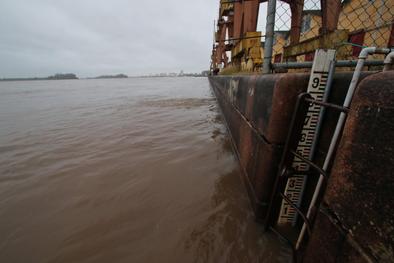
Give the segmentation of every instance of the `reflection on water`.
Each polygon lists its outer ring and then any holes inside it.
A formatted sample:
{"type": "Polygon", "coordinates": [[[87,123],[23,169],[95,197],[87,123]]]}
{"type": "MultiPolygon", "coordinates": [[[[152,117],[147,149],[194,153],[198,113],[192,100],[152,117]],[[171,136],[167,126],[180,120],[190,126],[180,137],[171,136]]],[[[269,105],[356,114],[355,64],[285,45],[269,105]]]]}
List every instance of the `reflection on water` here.
{"type": "Polygon", "coordinates": [[[240,176],[240,171],[215,100],[209,88],[207,80],[202,78],[155,79],[88,80],[66,81],[0,82],[0,262],[288,262],[290,250],[271,234],[264,233],[254,220],[240,176]]]}

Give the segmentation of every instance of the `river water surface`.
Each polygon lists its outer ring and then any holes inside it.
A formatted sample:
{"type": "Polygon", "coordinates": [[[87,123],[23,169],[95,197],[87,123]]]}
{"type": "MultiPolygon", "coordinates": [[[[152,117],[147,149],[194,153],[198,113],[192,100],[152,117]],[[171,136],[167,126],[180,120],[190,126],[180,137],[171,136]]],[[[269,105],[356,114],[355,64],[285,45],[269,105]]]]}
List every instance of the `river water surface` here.
{"type": "Polygon", "coordinates": [[[215,99],[206,78],[133,78],[129,79],[0,82],[0,262],[162,262],[289,262],[290,251],[284,243],[271,234],[263,232],[261,226],[255,223],[245,190],[240,178],[240,171],[215,99]]]}

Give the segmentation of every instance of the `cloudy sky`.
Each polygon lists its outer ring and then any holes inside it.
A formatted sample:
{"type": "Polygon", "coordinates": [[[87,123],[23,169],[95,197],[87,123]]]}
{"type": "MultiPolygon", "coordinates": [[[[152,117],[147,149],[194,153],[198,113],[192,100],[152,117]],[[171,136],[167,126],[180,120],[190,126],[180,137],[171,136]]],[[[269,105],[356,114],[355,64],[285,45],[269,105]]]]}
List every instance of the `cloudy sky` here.
{"type": "Polygon", "coordinates": [[[213,20],[217,17],[219,0],[200,0],[196,1],[174,0],[61,0],[0,0],[0,77],[19,77],[46,76],[60,72],[73,72],[82,77],[94,76],[104,74],[124,73],[134,75],[163,72],[198,72],[207,69],[209,65],[213,34],[213,20]]]}

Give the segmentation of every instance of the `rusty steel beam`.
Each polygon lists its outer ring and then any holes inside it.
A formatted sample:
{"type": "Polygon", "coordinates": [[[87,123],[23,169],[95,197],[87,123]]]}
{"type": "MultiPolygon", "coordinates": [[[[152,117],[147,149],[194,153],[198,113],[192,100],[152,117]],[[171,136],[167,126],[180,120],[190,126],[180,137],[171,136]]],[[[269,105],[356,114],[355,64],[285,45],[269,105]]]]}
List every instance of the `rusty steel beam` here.
{"type": "Polygon", "coordinates": [[[250,0],[244,1],[234,2],[234,14],[232,18],[233,26],[233,38],[240,38],[247,32],[255,32],[257,29],[257,23],[259,11],[259,5],[261,1],[259,0],[250,0]]]}
{"type": "Polygon", "coordinates": [[[217,50],[216,53],[216,60],[217,64],[225,63],[224,64],[224,66],[226,66],[228,62],[228,58],[226,54],[226,48],[225,41],[227,29],[227,27],[226,23],[222,23],[223,19],[218,23],[219,28],[217,34],[219,39],[217,40],[218,44],[217,50]]]}
{"type": "Polygon", "coordinates": [[[341,0],[321,0],[322,20],[322,33],[324,34],[335,31],[337,27],[339,16],[341,9],[341,0]]]}
{"type": "Polygon", "coordinates": [[[257,29],[257,22],[258,18],[260,1],[258,0],[250,0],[252,1],[247,1],[243,2],[243,33],[250,32],[255,32],[257,29]]]}
{"type": "Polygon", "coordinates": [[[227,24],[228,32],[228,36],[229,38],[233,38],[234,32],[234,15],[229,15],[228,18],[227,24]]]}
{"type": "Polygon", "coordinates": [[[299,43],[301,30],[302,16],[303,9],[304,5],[304,0],[295,0],[289,2],[290,7],[291,11],[291,22],[290,39],[290,43],[291,45],[299,43]]]}
{"type": "Polygon", "coordinates": [[[211,62],[210,69],[213,70],[217,68],[216,57],[216,51],[215,46],[212,50],[211,58],[211,62]]]}
{"type": "Polygon", "coordinates": [[[236,2],[238,3],[234,3],[234,7],[233,24],[233,37],[236,38],[240,38],[242,33],[242,29],[243,11],[243,6],[241,2],[236,2]]]}
{"type": "MultiPolygon", "coordinates": [[[[256,1],[254,0],[230,0],[228,1],[221,1],[221,4],[228,4],[241,2],[256,1]]],[[[266,2],[269,0],[259,0],[260,3],[266,2]]],[[[292,0],[285,0],[282,2],[287,2],[292,0]]]]}

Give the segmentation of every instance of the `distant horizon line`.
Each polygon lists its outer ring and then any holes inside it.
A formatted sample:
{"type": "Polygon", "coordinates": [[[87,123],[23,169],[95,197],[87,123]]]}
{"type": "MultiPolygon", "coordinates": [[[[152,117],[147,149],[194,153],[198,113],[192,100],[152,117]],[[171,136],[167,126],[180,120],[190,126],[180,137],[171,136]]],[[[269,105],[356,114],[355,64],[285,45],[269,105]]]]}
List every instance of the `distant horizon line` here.
{"type": "Polygon", "coordinates": [[[200,73],[192,73],[194,74],[176,75],[162,75],[158,74],[152,75],[139,75],[123,77],[88,77],[66,78],[55,78],[41,77],[43,78],[38,77],[28,78],[30,77],[22,78],[0,78],[0,81],[46,81],[67,80],[83,80],[104,79],[119,79],[140,78],[172,78],[193,77],[207,77],[208,75],[209,74],[205,75],[200,73]]]}
{"type": "Polygon", "coordinates": [[[183,71],[179,72],[180,73],[171,72],[149,73],[142,74],[138,75],[128,75],[124,73],[110,74],[106,74],[95,76],[85,76],[79,77],[77,74],[73,73],[56,73],[56,74],[44,77],[40,76],[27,77],[23,76],[15,77],[0,77],[0,80],[53,80],[62,79],[61,76],[64,75],[73,75],[76,77],[74,78],[63,78],[66,79],[84,79],[117,78],[121,78],[120,75],[121,75],[125,76],[122,78],[149,77],[165,77],[188,76],[192,76],[203,75],[210,71],[208,70],[204,70],[199,73],[195,72],[187,72],[183,73],[183,71]],[[59,74],[61,78],[56,78],[59,74]]]}

